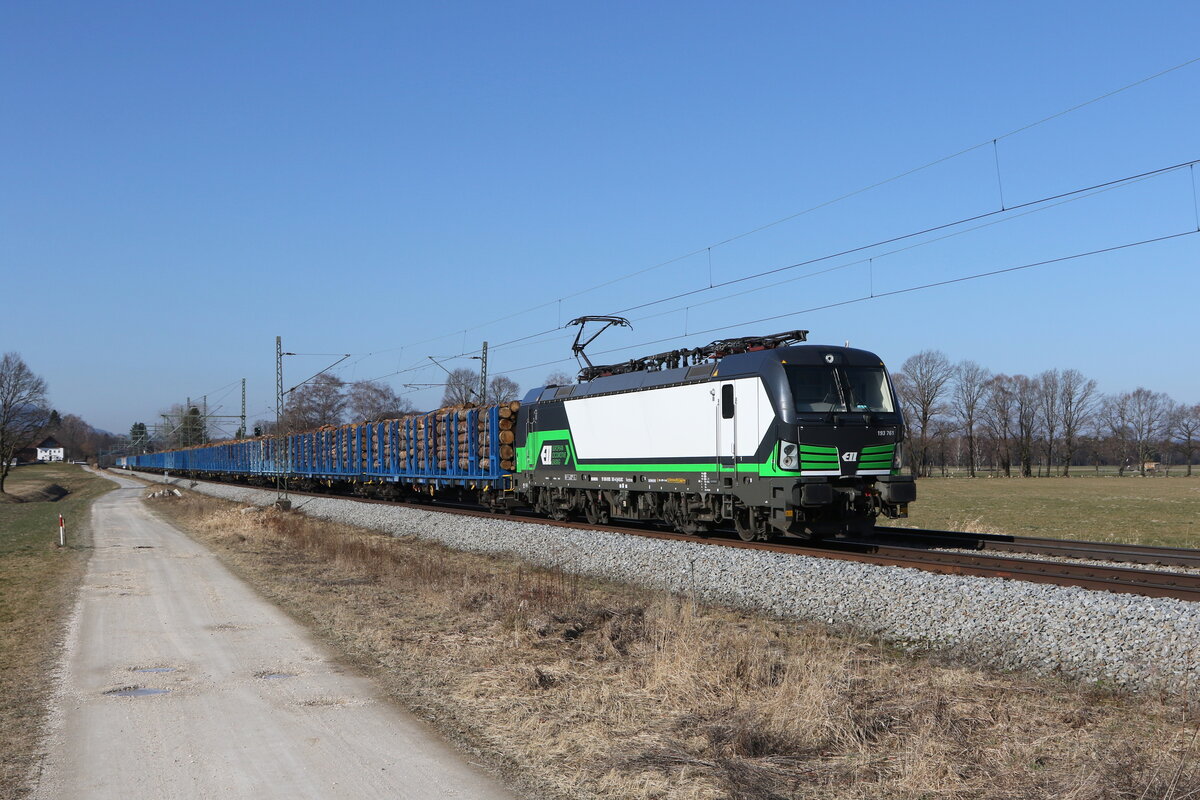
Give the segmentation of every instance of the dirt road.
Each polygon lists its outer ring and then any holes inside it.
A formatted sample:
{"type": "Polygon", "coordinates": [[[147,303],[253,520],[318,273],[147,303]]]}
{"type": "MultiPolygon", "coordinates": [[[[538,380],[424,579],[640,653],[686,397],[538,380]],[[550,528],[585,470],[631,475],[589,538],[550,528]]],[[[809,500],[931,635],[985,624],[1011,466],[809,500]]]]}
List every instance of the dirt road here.
{"type": "Polygon", "coordinates": [[[346,673],[319,648],[299,625],[256,595],[201,546],[149,513],[140,500],[143,487],[119,478],[122,488],[98,500],[94,508],[95,550],[70,627],[62,687],[57,699],[48,754],[36,798],[156,798],[469,798],[483,800],[515,797],[416,720],[380,700],[367,680],[346,673]]]}

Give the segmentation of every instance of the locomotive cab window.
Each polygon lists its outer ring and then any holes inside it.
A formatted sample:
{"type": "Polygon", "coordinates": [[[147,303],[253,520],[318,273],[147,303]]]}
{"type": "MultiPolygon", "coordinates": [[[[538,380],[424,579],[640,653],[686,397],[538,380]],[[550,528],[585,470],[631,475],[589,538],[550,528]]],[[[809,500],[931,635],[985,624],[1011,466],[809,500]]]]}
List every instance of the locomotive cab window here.
{"type": "Polygon", "coordinates": [[[789,365],[785,367],[796,411],[800,413],[813,413],[842,412],[847,410],[836,376],[834,368],[827,366],[807,366],[789,365]]]}
{"type": "Polygon", "coordinates": [[[894,413],[895,407],[883,367],[847,367],[844,371],[850,391],[852,411],[867,411],[879,413],[894,413]]]}
{"type": "Polygon", "coordinates": [[[734,417],[734,388],[732,384],[724,384],[722,387],[721,400],[721,413],[723,419],[730,419],[734,417]]]}

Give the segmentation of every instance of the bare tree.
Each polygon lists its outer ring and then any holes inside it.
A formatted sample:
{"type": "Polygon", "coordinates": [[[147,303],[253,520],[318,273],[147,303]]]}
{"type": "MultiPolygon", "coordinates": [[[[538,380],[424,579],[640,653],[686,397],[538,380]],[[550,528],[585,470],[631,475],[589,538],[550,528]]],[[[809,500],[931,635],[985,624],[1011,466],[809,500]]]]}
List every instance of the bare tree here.
{"type": "Polygon", "coordinates": [[[1145,475],[1145,464],[1151,460],[1157,449],[1167,437],[1169,429],[1169,412],[1173,401],[1164,393],[1154,392],[1141,387],[1126,395],[1127,420],[1130,428],[1133,443],[1137,453],[1139,473],[1145,475]]]}
{"type": "Polygon", "coordinates": [[[282,420],[284,432],[288,432],[312,429],[327,425],[341,425],[347,401],[343,391],[345,383],[342,379],[327,373],[322,373],[303,385],[293,390],[285,400],[285,406],[282,420]]]}
{"type": "Polygon", "coordinates": [[[1144,475],[1147,464],[1172,460],[1177,453],[1187,464],[1187,474],[1192,476],[1200,424],[1200,406],[1177,405],[1166,394],[1142,388],[1114,396],[1100,396],[1096,382],[1074,369],[1048,369],[1035,377],[994,375],[974,361],[964,361],[951,368],[939,351],[924,351],[905,361],[893,377],[909,431],[906,451],[914,474],[929,475],[935,463],[965,465],[973,477],[983,464],[998,465],[1010,477],[1018,464],[1021,476],[1041,475],[1043,463],[1047,474],[1069,476],[1076,463],[1094,463],[1097,471],[1103,463],[1118,463],[1122,475],[1135,461],[1144,475]],[[952,369],[952,377],[947,386],[946,369],[952,369]]]}
{"type": "Polygon", "coordinates": [[[1091,420],[1095,412],[1097,386],[1095,380],[1086,378],[1079,370],[1067,369],[1062,372],[1059,382],[1059,407],[1061,415],[1063,452],[1062,457],[1064,476],[1069,476],[1071,465],[1078,449],[1079,437],[1091,420]]]}
{"type": "Polygon", "coordinates": [[[1118,474],[1123,476],[1126,468],[1132,461],[1133,442],[1132,427],[1129,422],[1128,394],[1123,395],[1106,395],[1100,405],[1098,420],[1098,431],[1102,437],[1106,439],[1113,458],[1118,464],[1118,474]]]}
{"type": "Polygon", "coordinates": [[[1039,433],[1038,399],[1040,394],[1039,380],[1023,375],[1016,375],[1012,379],[1016,441],[1021,473],[1022,477],[1031,477],[1034,455],[1035,443],[1039,433]]]}
{"type": "Polygon", "coordinates": [[[442,407],[465,405],[478,402],[479,373],[467,368],[458,368],[449,373],[441,403],[442,407]]]}
{"type": "Polygon", "coordinates": [[[1003,373],[993,377],[987,384],[987,390],[983,410],[982,421],[992,443],[993,451],[998,462],[1006,477],[1011,477],[1012,457],[1011,443],[1015,426],[1014,420],[1015,392],[1013,386],[1013,378],[1003,373]]]}
{"type": "Polygon", "coordinates": [[[47,400],[47,386],[44,380],[30,370],[17,352],[7,352],[0,361],[0,493],[4,493],[4,485],[17,452],[33,444],[48,422],[50,412],[47,400]]]}
{"type": "Polygon", "coordinates": [[[520,395],[520,386],[514,381],[503,375],[497,375],[489,381],[488,390],[488,402],[492,404],[500,404],[519,399],[520,395]]]}
{"type": "Polygon", "coordinates": [[[67,414],[62,416],[57,427],[53,430],[53,434],[64,448],[67,459],[93,459],[101,449],[112,443],[115,437],[110,434],[96,429],[80,417],[73,414],[67,414]]]}
{"type": "Polygon", "coordinates": [[[1189,406],[1178,404],[1174,408],[1171,417],[1171,438],[1178,446],[1184,458],[1186,466],[1186,475],[1190,477],[1192,473],[1192,463],[1196,448],[1197,439],[1200,434],[1200,403],[1189,406]]]}
{"type": "Polygon", "coordinates": [[[992,377],[990,371],[973,361],[968,360],[959,363],[955,368],[955,379],[951,403],[952,409],[960,428],[966,436],[967,443],[968,475],[975,477],[978,458],[976,429],[979,423],[979,418],[987,391],[988,382],[992,377]]]}
{"type": "Polygon", "coordinates": [[[565,386],[575,383],[575,379],[570,375],[563,371],[559,370],[553,372],[546,376],[544,380],[543,386],[565,386]]]}
{"type": "Polygon", "coordinates": [[[937,418],[945,412],[945,399],[955,370],[943,352],[934,350],[926,350],[907,359],[894,379],[905,412],[906,422],[910,432],[909,440],[913,475],[928,474],[928,463],[930,443],[939,427],[937,418]]]}
{"type": "Polygon", "coordinates": [[[1047,478],[1052,475],[1054,462],[1053,456],[1057,433],[1061,420],[1061,373],[1056,368],[1042,372],[1037,378],[1037,407],[1041,431],[1045,434],[1044,445],[1047,478]]]}
{"type": "Polygon", "coordinates": [[[387,384],[377,381],[362,380],[350,383],[346,391],[346,414],[349,420],[356,422],[373,422],[388,419],[395,419],[413,412],[413,407],[411,401],[399,395],[387,384]]]}

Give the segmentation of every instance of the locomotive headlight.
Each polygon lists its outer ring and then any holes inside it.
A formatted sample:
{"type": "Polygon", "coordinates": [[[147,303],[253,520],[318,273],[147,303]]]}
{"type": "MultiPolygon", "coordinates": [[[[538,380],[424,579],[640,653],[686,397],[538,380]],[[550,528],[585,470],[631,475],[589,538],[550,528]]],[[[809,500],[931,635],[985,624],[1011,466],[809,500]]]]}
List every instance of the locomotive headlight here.
{"type": "Polygon", "coordinates": [[[799,469],[799,459],[798,448],[796,444],[787,442],[781,442],[780,447],[780,455],[779,464],[782,469],[791,470],[795,470],[799,469]]]}

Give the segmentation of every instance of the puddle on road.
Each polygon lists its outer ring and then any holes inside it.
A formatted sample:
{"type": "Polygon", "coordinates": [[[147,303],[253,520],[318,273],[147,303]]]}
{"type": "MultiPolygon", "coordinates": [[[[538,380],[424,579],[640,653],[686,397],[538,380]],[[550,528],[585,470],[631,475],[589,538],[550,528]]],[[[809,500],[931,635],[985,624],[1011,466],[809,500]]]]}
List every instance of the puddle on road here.
{"type": "Polygon", "coordinates": [[[260,672],[255,674],[255,678],[266,679],[284,679],[294,677],[296,676],[294,674],[281,672],[260,672]]]}
{"type": "Polygon", "coordinates": [[[172,667],[152,667],[148,668],[132,668],[131,671],[138,673],[168,673],[176,671],[176,668],[172,667]]]}
{"type": "Polygon", "coordinates": [[[133,548],[134,549],[154,549],[154,546],[148,545],[138,545],[133,548]]]}
{"type": "Polygon", "coordinates": [[[132,697],[138,697],[163,694],[167,693],[171,690],[165,689],[157,689],[132,686],[105,691],[103,694],[107,696],[132,697]]]}

